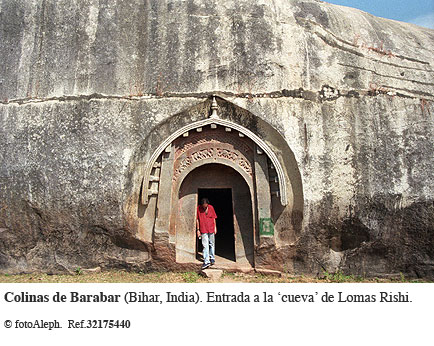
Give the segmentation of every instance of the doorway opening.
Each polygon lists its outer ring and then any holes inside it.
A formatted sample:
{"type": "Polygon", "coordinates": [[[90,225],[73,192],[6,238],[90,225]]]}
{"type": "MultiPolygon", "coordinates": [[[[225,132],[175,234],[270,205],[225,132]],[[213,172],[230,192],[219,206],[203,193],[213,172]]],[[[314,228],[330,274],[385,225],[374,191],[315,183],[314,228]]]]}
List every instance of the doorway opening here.
{"type": "Polygon", "coordinates": [[[196,211],[199,198],[207,197],[216,210],[218,233],[216,237],[216,264],[232,268],[249,267],[254,267],[254,229],[253,206],[251,188],[241,174],[231,167],[223,164],[211,163],[194,168],[183,180],[178,189],[178,198],[172,204],[177,207],[172,209],[173,225],[174,229],[176,253],[176,263],[198,263],[202,261],[199,244],[196,234],[196,211]]]}
{"type": "MultiPolygon", "coordinates": [[[[216,221],[217,227],[217,234],[215,238],[215,254],[231,261],[235,261],[235,248],[234,225],[232,194],[232,188],[198,188],[198,204],[202,198],[207,198],[210,204],[214,207],[217,217],[216,221]]],[[[202,251],[202,243],[197,238],[197,257],[202,251]]]]}

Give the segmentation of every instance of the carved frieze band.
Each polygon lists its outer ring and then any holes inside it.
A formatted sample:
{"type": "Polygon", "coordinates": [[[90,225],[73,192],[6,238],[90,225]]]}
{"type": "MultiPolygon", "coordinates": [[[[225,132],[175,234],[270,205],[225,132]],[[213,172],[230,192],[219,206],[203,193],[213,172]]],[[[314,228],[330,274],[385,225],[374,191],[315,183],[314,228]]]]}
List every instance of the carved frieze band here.
{"type": "Polygon", "coordinates": [[[174,142],[175,146],[175,153],[173,181],[176,181],[183,172],[196,162],[203,160],[211,160],[217,162],[222,160],[229,161],[231,165],[235,165],[239,167],[251,177],[253,174],[253,144],[249,138],[240,138],[236,133],[225,131],[223,127],[213,129],[207,128],[200,132],[193,133],[188,137],[180,137],[174,142]]]}
{"type": "Polygon", "coordinates": [[[253,174],[252,167],[252,162],[239,151],[232,148],[222,143],[217,144],[213,143],[205,143],[191,148],[181,155],[178,158],[175,162],[173,180],[176,181],[182,173],[185,170],[194,163],[202,160],[214,158],[217,163],[219,159],[229,160],[232,164],[237,165],[249,175],[251,178],[253,174]]]}

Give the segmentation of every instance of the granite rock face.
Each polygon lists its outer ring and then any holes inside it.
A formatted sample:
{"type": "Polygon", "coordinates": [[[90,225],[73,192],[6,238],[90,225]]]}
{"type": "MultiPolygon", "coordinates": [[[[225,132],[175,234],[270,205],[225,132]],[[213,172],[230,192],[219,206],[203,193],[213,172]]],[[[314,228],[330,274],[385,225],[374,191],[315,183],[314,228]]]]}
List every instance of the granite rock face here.
{"type": "MultiPolygon", "coordinates": [[[[212,94],[219,96],[219,105],[230,104],[275,129],[291,150],[299,170],[302,205],[290,218],[283,217],[275,221],[280,231],[275,234],[275,242],[258,248],[258,267],[315,275],[325,270],[365,275],[402,274],[434,278],[434,51],[434,31],[409,24],[378,18],[360,11],[313,0],[215,1],[108,1],[0,0],[0,271],[10,273],[38,271],[55,272],[72,271],[76,268],[124,268],[132,270],[180,269],[192,266],[175,264],[171,246],[152,237],[143,237],[134,225],[129,207],[133,172],[151,154],[142,147],[152,133],[156,143],[162,142],[168,133],[155,131],[168,122],[173,128],[184,113],[194,118],[212,94]]],[[[241,125],[254,129],[242,116],[238,117],[241,125]]]]}

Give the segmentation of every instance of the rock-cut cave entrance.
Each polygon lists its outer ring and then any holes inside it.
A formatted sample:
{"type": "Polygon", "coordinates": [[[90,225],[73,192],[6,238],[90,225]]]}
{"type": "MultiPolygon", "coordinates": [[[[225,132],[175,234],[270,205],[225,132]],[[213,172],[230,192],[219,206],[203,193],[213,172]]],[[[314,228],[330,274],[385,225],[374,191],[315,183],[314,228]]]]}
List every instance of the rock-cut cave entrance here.
{"type": "Polygon", "coordinates": [[[287,229],[287,225],[295,225],[298,231],[302,222],[293,223],[294,208],[298,215],[302,215],[303,205],[301,180],[296,161],[284,138],[272,127],[257,117],[220,98],[214,97],[200,105],[211,108],[208,115],[201,116],[202,108],[192,108],[192,113],[182,113],[160,124],[148,137],[143,146],[143,152],[150,152],[148,148],[154,148],[150,157],[134,177],[135,187],[139,186],[138,174],[144,173],[139,189],[138,232],[140,238],[153,243],[155,250],[155,258],[169,264],[178,263],[182,265],[200,264],[196,234],[196,212],[200,198],[205,195],[217,209],[219,230],[216,240],[216,255],[234,269],[267,265],[274,267],[274,258],[255,250],[274,246],[278,237],[274,235],[283,227],[287,229]],[[155,139],[165,134],[165,139],[155,148],[155,139]],[[291,168],[287,177],[286,165],[291,168]],[[274,151],[279,147],[280,157],[274,151]],[[293,192],[294,185],[297,190],[293,192]]]}
{"type": "MultiPolygon", "coordinates": [[[[215,254],[223,259],[235,261],[235,248],[233,207],[232,196],[232,188],[198,188],[198,200],[200,204],[201,198],[207,198],[216,211],[217,217],[216,223],[217,225],[217,234],[215,240],[216,245],[215,254]]],[[[197,246],[197,259],[201,261],[202,246],[201,242],[196,238],[197,246]]]]}
{"type": "Polygon", "coordinates": [[[252,197],[249,186],[242,176],[233,168],[223,164],[211,163],[202,165],[192,170],[186,177],[180,186],[176,222],[176,257],[178,262],[183,263],[201,260],[199,242],[195,234],[195,224],[197,207],[202,197],[207,197],[215,209],[217,216],[216,255],[216,265],[229,266],[253,266],[254,238],[254,226],[252,202],[252,197]]]}

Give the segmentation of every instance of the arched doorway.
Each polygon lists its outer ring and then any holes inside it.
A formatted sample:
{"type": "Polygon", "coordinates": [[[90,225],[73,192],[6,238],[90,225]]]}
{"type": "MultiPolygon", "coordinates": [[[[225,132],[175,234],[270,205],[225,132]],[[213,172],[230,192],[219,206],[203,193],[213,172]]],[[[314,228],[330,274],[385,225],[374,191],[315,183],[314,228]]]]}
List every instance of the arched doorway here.
{"type": "Polygon", "coordinates": [[[175,225],[176,242],[176,261],[180,263],[191,263],[197,259],[198,249],[195,233],[196,208],[200,197],[207,197],[217,212],[216,263],[229,265],[233,262],[240,266],[254,266],[254,218],[252,196],[249,186],[243,177],[233,168],[223,164],[209,163],[200,166],[192,170],[185,178],[180,186],[175,225]]]}
{"type": "MultiPolygon", "coordinates": [[[[294,155],[279,132],[260,118],[223,99],[214,98],[174,116],[155,127],[135,155],[136,169],[132,171],[129,197],[126,206],[128,221],[137,231],[137,237],[150,245],[154,262],[172,268],[193,268],[197,264],[194,232],[183,232],[184,227],[194,230],[194,212],[200,195],[211,195],[218,200],[232,200],[232,209],[237,211],[236,204],[243,198],[234,195],[233,186],[248,185],[249,207],[252,211],[251,220],[251,232],[241,232],[237,238],[235,226],[233,239],[219,239],[223,243],[233,242],[233,248],[222,246],[229,254],[220,255],[238,265],[245,258],[245,262],[257,268],[280,268],[276,257],[280,248],[287,248],[300,232],[303,212],[303,196],[301,178],[294,155]],[[208,165],[217,165],[205,175],[211,177],[223,170],[242,179],[242,183],[223,187],[218,185],[203,185],[189,191],[185,190],[190,180],[208,165]],[[249,239],[242,243],[244,235],[248,235],[249,239]]],[[[232,211],[233,225],[240,220],[232,211]]],[[[222,210],[219,215],[228,214],[227,210],[222,210]]]]}

